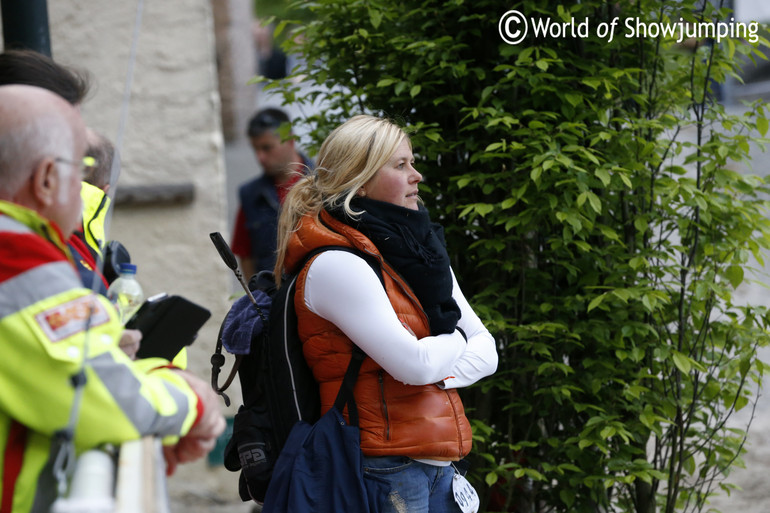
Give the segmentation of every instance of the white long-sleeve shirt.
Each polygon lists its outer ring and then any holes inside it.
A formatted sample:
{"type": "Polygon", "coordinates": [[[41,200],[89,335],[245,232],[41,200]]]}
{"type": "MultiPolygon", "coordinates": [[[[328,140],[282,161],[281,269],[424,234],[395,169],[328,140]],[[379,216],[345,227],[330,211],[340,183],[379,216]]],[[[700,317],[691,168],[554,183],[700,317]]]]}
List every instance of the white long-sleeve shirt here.
{"type": "Polygon", "coordinates": [[[494,339],[465,299],[452,271],[453,286],[452,294],[462,313],[457,325],[467,335],[467,342],[460,332],[418,338],[399,320],[377,275],[366,261],[350,252],[329,250],[316,257],[309,268],[305,285],[305,305],[314,313],[334,324],[396,380],[412,385],[437,384],[445,388],[458,388],[467,386],[496,371],[498,359],[494,339]]]}

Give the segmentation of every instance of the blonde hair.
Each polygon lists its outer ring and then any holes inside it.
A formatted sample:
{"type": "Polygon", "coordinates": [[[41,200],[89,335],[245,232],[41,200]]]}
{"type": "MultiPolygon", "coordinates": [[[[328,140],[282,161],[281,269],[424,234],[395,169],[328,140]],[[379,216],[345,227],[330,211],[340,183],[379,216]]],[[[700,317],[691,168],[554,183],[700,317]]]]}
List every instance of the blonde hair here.
{"type": "Polygon", "coordinates": [[[364,186],[391,157],[403,140],[408,138],[402,129],[390,120],[367,115],[358,115],[335,128],[324,141],[319,151],[315,170],[302,178],[291,188],[282,206],[278,224],[277,256],[274,274],[278,283],[283,272],[288,242],[292,233],[298,229],[300,221],[306,214],[312,214],[317,222],[321,209],[342,206],[349,215],[356,215],[349,205],[360,187],[364,186]]]}

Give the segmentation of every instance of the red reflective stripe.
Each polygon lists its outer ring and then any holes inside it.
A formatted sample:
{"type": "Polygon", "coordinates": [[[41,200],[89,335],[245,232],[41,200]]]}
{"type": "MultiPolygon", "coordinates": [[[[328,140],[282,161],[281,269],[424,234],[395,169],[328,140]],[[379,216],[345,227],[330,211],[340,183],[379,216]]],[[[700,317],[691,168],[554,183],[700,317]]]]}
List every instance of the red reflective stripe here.
{"type": "Polygon", "coordinates": [[[5,457],[3,463],[2,486],[2,501],[0,501],[0,513],[12,513],[15,485],[22,466],[24,451],[26,446],[27,428],[15,421],[11,421],[8,437],[6,441],[5,457]]]}
{"type": "Polygon", "coordinates": [[[42,239],[39,235],[32,233],[26,233],[22,234],[16,233],[0,232],[3,242],[0,246],[0,261],[4,263],[0,270],[0,283],[38,266],[57,261],[67,261],[66,256],[52,244],[42,239]]]}

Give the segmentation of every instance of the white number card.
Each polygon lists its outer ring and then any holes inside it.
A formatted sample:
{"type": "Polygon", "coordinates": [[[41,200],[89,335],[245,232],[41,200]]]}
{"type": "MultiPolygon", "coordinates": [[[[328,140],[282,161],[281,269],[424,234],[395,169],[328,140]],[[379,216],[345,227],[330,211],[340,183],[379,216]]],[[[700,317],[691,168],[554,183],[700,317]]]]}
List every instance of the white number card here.
{"type": "Polygon", "coordinates": [[[455,473],[453,477],[453,489],[454,497],[456,502],[464,513],[477,513],[480,505],[480,500],[477,493],[470,483],[461,475],[459,473],[455,473]]]}

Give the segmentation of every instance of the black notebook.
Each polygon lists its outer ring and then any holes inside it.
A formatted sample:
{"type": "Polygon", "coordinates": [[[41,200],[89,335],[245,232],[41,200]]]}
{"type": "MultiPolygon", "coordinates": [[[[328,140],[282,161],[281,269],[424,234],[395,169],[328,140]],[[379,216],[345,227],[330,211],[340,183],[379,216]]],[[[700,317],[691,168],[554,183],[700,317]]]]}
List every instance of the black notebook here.
{"type": "Polygon", "coordinates": [[[160,294],[147,299],[125,325],[126,329],[136,329],[142,332],[142,338],[140,347],[136,358],[160,357],[172,360],[179,352],[184,347],[191,344],[195,339],[199,330],[211,316],[211,312],[207,309],[180,296],[160,294]]]}

